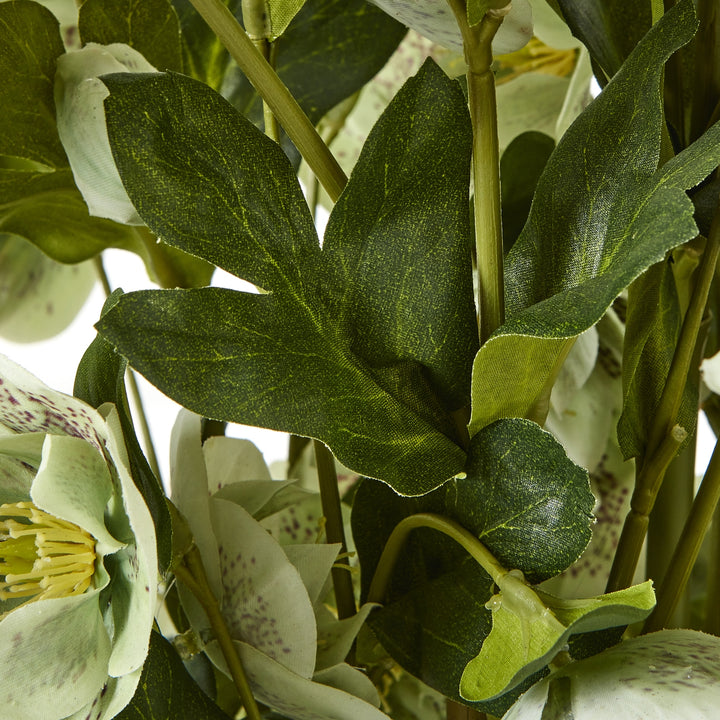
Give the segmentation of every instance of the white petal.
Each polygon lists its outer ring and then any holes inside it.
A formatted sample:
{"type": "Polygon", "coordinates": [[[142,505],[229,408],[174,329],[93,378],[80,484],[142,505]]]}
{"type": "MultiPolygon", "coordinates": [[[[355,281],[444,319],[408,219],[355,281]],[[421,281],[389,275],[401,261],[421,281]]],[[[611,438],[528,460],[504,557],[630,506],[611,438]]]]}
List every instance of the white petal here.
{"type": "Polygon", "coordinates": [[[106,682],[110,643],[98,606],[98,591],[79,596],[29,603],[9,613],[0,623],[0,705],[3,717],[27,720],[61,720],[93,700],[106,682]]]}
{"type": "Polygon", "coordinates": [[[108,678],[106,683],[94,699],[83,708],[65,720],[111,720],[125,708],[133,698],[143,670],[139,669],[119,678],[108,678]]]}
{"type": "Polygon", "coordinates": [[[218,541],[223,587],[222,610],[232,637],[249,643],[302,677],[311,677],[314,669],[316,649],[316,631],[314,614],[307,591],[299,574],[275,540],[241,507],[225,500],[211,499],[211,519],[218,541]]]}
{"type": "Polygon", "coordinates": [[[207,469],[209,488],[210,492],[215,493],[227,484],[250,480],[271,480],[271,476],[262,454],[254,444],[247,440],[222,436],[208,438],[203,446],[203,452],[207,469]]]}
{"type": "Polygon", "coordinates": [[[58,131],[70,163],[76,183],[86,202],[91,215],[112,219],[125,224],[139,225],[143,223],[127,195],[114,162],[108,139],[103,102],[110,92],[97,76],[120,72],[152,72],[157,71],[138,52],[127,46],[117,44],[105,46],[89,43],[80,50],[68,53],[58,58],[55,80],[55,99],[58,131]]]}
{"type": "Polygon", "coordinates": [[[341,546],[340,544],[333,544],[317,543],[315,544],[298,544],[282,546],[285,554],[298,571],[307,590],[311,604],[315,605],[323,599],[331,570],[341,546]]]}
{"type": "Polygon", "coordinates": [[[365,673],[345,663],[340,663],[316,673],[312,679],[316,682],[340,690],[363,700],[367,703],[376,707],[380,707],[380,699],[377,689],[365,673]]]}
{"type": "Polygon", "coordinates": [[[371,610],[380,606],[373,604],[365,603],[354,616],[339,621],[331,612],[326,609],[317,613],[318,621],[318,651],[316,666],[319,671],[333,666],[342,663],[350,650],[354,640],[371,610]]]}

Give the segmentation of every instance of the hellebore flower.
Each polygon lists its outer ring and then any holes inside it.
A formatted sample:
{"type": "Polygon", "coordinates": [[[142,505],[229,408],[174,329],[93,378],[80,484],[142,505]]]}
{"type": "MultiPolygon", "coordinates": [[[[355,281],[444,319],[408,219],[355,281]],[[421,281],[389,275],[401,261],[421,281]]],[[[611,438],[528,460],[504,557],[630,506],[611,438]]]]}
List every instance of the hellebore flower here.
{"type": "Polygon", "coordinates": [[[135,691],[147,652],[156,599],[157,565],[154,527],[147,508],[128,471],[126,452],[116,408],[108,403],[97,410],[78,400],[50,389],[25,370],[0,355],[0,704],[4,716],[32,720],[110,720],[127,705],[135,691]]]}
{"type": "Polygon", "coordinates": [[[144,224],[128,197],[114,162],[107,133],[103,101],[110,93],[98,77],[105,74],[128,72],[157,72],[140,53],[126,45],[117,43],[104,46],[94,43],[89,43],[79,50],[58,57],[55,81],[55,100],[58,132],[68,158],[76,184],[82,194],[91,215],[110,219],[129,225],[140,225],[144,224]]]}
{"type": "MultiPolygon", "coordinates": [[[[294,482],[272,480],[260,453],[249,441],[223,437],[211,438],[201,445],[200,418],[182,410],[174,427],[171,444],[171,475],[172,499],[189,524],[202,557],[207,577],[239,654],[256,699],[294,720],[388,720],[379,709],[379,696],[369,678],[343,661],[372,606],[366,605],[353,617],[339,622],[323,603],[329,589],[328,577],[340,546],[314,542],[321,513],[317,494],[298,488],[294,482]]],[[[228,671],[203,611],[181,584],[181,601],[195,633],[206,643],[204,651],[222,672],[228,671]]]]}
{"type": "MultiPolygon", "coordinates": [[[[374,4],[399,21],[433,41],[444,47],[462,53],[463,47],[461,35],[454,15],[447,0],[369,0],[374,4]]],[[[528,0],[513,0],[511,9],[501,26],[493,41],[493,53],[497,55],[512,52],[520,49],[529,41],[533,34],[532,19],[532,10],[528,0]]]]}

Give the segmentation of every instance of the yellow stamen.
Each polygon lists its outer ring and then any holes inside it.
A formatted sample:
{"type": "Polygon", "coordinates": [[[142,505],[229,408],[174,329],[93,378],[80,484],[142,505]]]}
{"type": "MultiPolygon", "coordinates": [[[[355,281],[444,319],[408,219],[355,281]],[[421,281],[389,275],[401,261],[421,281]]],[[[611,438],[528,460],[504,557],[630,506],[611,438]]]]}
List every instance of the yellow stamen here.
{"type": "Polygon", "coordinates": [[[95,540],[91,535],[73,523],[59,519],[39,509],[31,501],[0,505],[0,601],[19,598],[28,598],[27,602],[43,599],[56,598],[82,594],[89,588],[95,568],[95,540]]]}

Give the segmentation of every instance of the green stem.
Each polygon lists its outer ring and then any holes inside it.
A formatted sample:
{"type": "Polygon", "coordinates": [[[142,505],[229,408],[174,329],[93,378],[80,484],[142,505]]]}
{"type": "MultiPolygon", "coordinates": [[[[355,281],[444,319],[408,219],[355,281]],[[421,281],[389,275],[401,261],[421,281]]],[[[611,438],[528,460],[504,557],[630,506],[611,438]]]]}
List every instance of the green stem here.
{"type": "Polygon", "coordinates": [[[356,610],[352,577],[350,571],[349,561],[346,555],[347,549],[334,457],[328,448],[321,441],[313,440],[314,446],[323,514],[326,522],[325,528],[327,542],[331,544],[340,543],[340,557],[335,565],[346,565],[348,568],[338,567],[332,567],[332,578],[339,620],[356,615],[356,610]]]}
{"type": "Polygon", "coordinates": [[[504,283],[501,208],[499,146],[497,124],[497,109],[494,76],[492,72],[492,41],[510,9],[510,5],[498,10],[489,10],[478,25],[468,26],[466,5],[462,0],[448,0],[457,20],[462,35],[467,71],[468,95],[473,135],[472,172],[474,187],[474,210],[478,287],[479,336],[482,344],[504,321],[504,283]]]}
{"type": "Polygon", "coordinates": [[[626,518],[607,586],[607,592],[623,589],[631,584],[647,529],[648,519],[668,465],[685,439],[678,435],[678,429],[685,433],[683,429],[675,425],[693,358],[707,300],[720,253],[720,209],[716,211],[699,268],[699,276],[694,288],[668,375],[649,435],[645,458],[637,478],[631,502],[631,510],[626,518]]]}
{"type": "Polygon", "coordinates": [[[234,16],[221,0],[191,0],[192,4],[214,32],[269,107],[318,178],[333,202],[337,200],[347,181],[346,176],[334,157],[292,95],[269,64],[256,48],[234,16]]]}
{"type": "MultiPolygon", "coordinates": [[[[146,413],[134,372],[132,368],[128,368],[126,377],[135,409],[141,432],[149,465],[156,477],[161,480],[159,465],[146,413]]],[[[107,298],[113,292],[102,260],[102,256],[99,253],[94,259],[95,268],[104,292],[107,298]]]]}
{"type": "Polygon", "coordinates": [[[182,562],[174,568],[175,575],[193,594],[205,611],[216,639],[222,652],[248,718],[252,720],[261,720],[261,715],[233,640],[223,617],[217,600],[213,594],[208,582],[199,550],[193,545],[185,555],[182,562]]]}
{"type": "Polygon", "coordinates": [[[500,565],[487,548],[471,533],[456,522],[440,515],[431,513],[419,513],[404,518],[393,530],[384,548],[374,574],[367,597],[367,602],[382,603],[388,590],[394,568],[410,532],[416,528],[425,527],[436,530],[450,537],[463,547],[490,576],[497,585],[503,584],[503,579],[508,575],[508,571],[500,565]]]}
{"type": "Polygon", "coordinates": [[[688,517],[664,578],[657,595],[657,605],[646,622],[642,632],[647,633],[662,629],[666,626],[686,586],[707,530],[720,499],[720,443],[717,443],[703,480],[694,500],[688,517]]]}

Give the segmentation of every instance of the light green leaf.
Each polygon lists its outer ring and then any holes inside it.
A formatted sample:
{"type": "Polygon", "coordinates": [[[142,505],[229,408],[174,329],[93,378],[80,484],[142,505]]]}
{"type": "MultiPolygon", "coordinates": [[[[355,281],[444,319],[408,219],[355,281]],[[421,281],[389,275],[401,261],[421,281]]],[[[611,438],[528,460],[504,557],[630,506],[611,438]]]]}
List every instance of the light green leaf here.
{"type": "Polygon", "coordinates": [[[50,338],[58,334],[70,324],[86,301],[96,281],[96,269],[89,263],[70,266],[57,263],[21,237],[0,234],[0,336],[15,342],[33,342],[50,338]]]}
{"type": "Polygon", "coordinates": [[[77,596],[37,601],[15,609],[0,621],[0,645],[3,649],[0,659],[0,703],[15,716],[30,720],[62,720],[95,698],[107,680],[111,644],[99,607],[99,588],[77,596]]]}
{"type": "Polygon", "coordinates": [[[83,44],[94,43],[109,45],[113,43],[125,43],[145,57],[150,64],[161,70],[183,71],[180,28],[178,18],[170,0],[143,0],[142,4],[131,0],[86,0],[80,7],[78,28],[83,44]]]}
{"type": "Polygon", "coordinates": [[[473,367],[473,407],[470,428],[471,434],[497,417],[540,415],[560,363],[577,336],[597,322],[620,292],[651,265],[662,259],[667,250],[693,237],[697,230],[692,218],[693,206],[684,191],[703,180],[720,161],[720,124],[713,127],[699,140],[657,171],[661,115],[658,90],[663,63],[674,49],[691,39],[696,25],[692,3],[683,1],[664,16],[637,48],[618,75],[566,133],[550,159],[539,182],[529,220],[506,262],[508,320],[479,351],[473,367]]]}
{"type": "Polygon", "coordinates": [[[265,15],[270,31],[269,39],[274,40],[281,36],[292,20],[305,3],[305,0],[265,0],[265,15]]]}
{"type": "Polygon", "coordinates": [[[144,666],[137,692],[123,712],[116,716],[116,720],[192,720],[230,720],[216,704],[197,686],[188,673],[174,648],[159,633],[151,633],[149,654],[144,666]]]}
{"type": "Polygon", "coordinates": [[[489,700],[502,694],[550,662],[562,649],[571,635],[640,621],[647,617],[656,603],[651,581],[623,590],[594,598],[578,600],[565,600],[534,591],[519,578],[510,573],[498,582],[499,592],[489,603],[492,611],[492,630],[484,642],[481,652],[466,667],[461,680],[460,695],[466,699],[476,701],[489,700]]]}
{"type": "Polygon", "coordinates": [[[212,288],[187,292],[148,291],[127,295],[99,322],[99,330],[153,382],[185,406],[207,416],[276,428],[324,440],[346,466],[394,484],[403,494],[420,493],[436,487],[459,470],[465,460],[449,413],[467,403],[469,366],[477,342],[468,262],[469,242],[467,190],[471,139],[465,101],[458,87],[430,62],[399,94],[378,124],[330,221],[322,252],[294,172],[282,152],[204,85],[173,75],[106,77],[112,92],[107,102],[109,134],[125,184],[143,219],[168,243],[205,258],[271,292],[257,295],[212,288]],[[434,302],[425,300],[430,278],[434,302]],[[182,116],[173,111],[179,102],[185,108],[182,116]]]}
{"type": "Polygon", "coordinates": [[[555,679],[568,680],[572,699],[572,715],[575,720],[605,720],[611,717],[620,720],[635,720],[639,718],[676,718],[680,720],[692,720],[715,717],[720,699],[720,687],[717,681],[720,670],[720,641],[717,637],[690,630],[666,630],[628,640],[586,660],[566,665],[528,691],[507,714],[504,720],[541,720],[547,717],[543,709],[548,698],[548,687],[555,679]]]}

